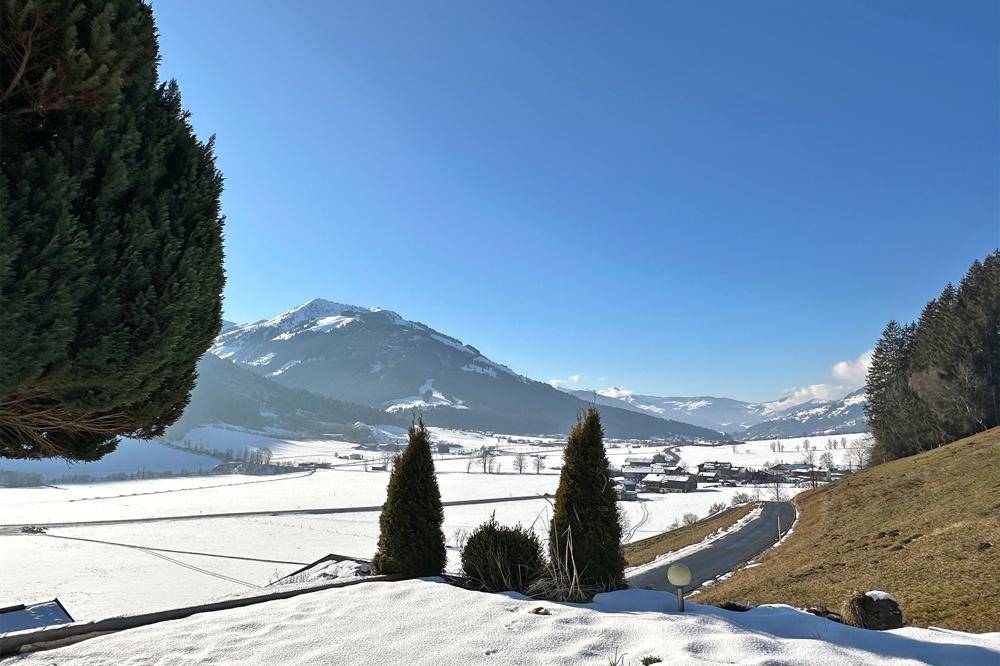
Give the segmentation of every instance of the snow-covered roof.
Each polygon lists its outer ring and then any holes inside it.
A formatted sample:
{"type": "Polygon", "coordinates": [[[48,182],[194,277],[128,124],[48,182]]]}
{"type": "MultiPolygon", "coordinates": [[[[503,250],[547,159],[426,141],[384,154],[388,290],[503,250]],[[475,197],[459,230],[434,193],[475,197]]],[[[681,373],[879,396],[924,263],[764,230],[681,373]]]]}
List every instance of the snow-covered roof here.
{"type": "Polygon", "coordinates": [[[660,482],[660,483],[668,481],[677,482],[689,482],[689,476],[658,474],[649,474],[644,476],[642,480],[644,482],[660,482]]]}

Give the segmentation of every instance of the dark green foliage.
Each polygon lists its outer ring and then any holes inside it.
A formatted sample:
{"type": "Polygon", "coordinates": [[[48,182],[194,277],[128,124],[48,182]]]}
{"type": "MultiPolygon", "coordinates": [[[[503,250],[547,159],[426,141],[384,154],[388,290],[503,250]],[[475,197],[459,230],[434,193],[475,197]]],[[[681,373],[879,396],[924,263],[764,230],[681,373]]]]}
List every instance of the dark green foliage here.
{"type": "Polygon", "coordinates": [[[514,527],[498,525],[494,515],[490,520],[476,528],[469,537],[462,551],[462,564],[465,575],[476,581],[482,588],[492,592],[511,591],[522,592],[541,575],[545,563],[541,542],[533,530],[518,525],[514,527]]]}
{"type": "Polygon", "coordinates": [[[195,381],[195,364],[221,327],[222,258],[221,175],[215,168],[212,141],[199,143],[188,122],[175,82],[157,83],[157,40],[150,7],[138,0],[4,0],[0,28],[0,129],[3,139],[0,179],[0,456],[26,458],[54,456],[93,461],[114,449],[118,434],[146,438],[159,435],[182,414],[195,381]]]}
{"type": "Polygon", "coordinates": [[[995,426],[1000,422],[1000,251],[995,251],[982,262],[975,261],[958,287],[947,285],[939,297],[929,302],[916,323],[905,326],[890,321],[876,347],[867,379],[868,402],[865,410],[876,443],[872,456],[875,463],[915,454],[995,426]]]}
{"type": "Polygon", "coordinates": [[[615,489],[609,475],[609,464],[605,453],[600,415],[595,406],[590,406],[569,433],[550,529],[550,558],[576,568],[580,587],[608,591],[625,587],[624,572],[625,562],[621,544],[622,533],[615,489]]]}
{"type": "Polygon", "coordinates": [[[388,484],[387,497],[380,516],[380,532],[377,551],[372,561],[372,572],[383,574],[402,574],[414,576],[437,576],[443,573],[446,562],[445,538],[442,531],[443,509],[434,468],[428,433],[421,417],[418,423],[409,428],[409,444],[396,462],[388,484]]]}

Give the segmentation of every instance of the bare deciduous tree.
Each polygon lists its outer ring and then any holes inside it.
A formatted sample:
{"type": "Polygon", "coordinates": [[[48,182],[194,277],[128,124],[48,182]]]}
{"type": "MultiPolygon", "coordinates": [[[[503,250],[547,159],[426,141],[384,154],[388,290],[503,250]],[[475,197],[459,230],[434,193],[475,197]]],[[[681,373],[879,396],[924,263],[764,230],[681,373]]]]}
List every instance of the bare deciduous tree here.
{"type": "Polygon", "coordinates": [[[522,452],[515,455],[513,462],[513,466],[516,471],[521,474],[527,466],[527,456],[522,452]]]}
{"type": "Polygon", "coordinates": [[[497,450],[493,447],[482,446],[475,456],[475,459],[481,462],[482,466],[482,470],[484,474],[493,472],[494,462],[498,455],[497,450]]]}
{"type": "Polygon", "coordinates": [[[803,455],[803,461],[808,467],[809,478],[811,487],[817,487],[817,480],[814,472],[816,468],[816,459],[817,457],[815,449],[805,448],[803,455]]]}
{"type": "Polygon", "coordinates": [[[854,442],[854,446],[846,450],[845,459],[849,468],[853,471],[859,471],[870,465],[871,451],[874,444],[874,438],[869,435],[859,439],[854,442]]]}
{"type": "Polygon", "coordinates": [[[828,470],[833,467],[833,455],[828,450],[820,456],[819,461],[820,465],[824,468],[828,470]]]}

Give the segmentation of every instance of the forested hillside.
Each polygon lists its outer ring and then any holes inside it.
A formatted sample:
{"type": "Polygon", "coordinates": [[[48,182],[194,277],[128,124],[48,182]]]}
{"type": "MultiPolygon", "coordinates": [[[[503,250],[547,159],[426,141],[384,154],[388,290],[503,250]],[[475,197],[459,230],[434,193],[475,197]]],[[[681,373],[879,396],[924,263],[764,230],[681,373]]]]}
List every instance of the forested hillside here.
{"type": "Polygon", "coordinates": [[[937,298],[929,302],[916,322],[903,325],[890,320],[876,346],[868,376],[868,402],[866,410],[870,429],[877,441],[872,460],[878,462],[915,454],[998,425],[1000,414],[1000,251],[994,251],[983,262],[975,261],[957,287],[948,284],[937,298]]]}

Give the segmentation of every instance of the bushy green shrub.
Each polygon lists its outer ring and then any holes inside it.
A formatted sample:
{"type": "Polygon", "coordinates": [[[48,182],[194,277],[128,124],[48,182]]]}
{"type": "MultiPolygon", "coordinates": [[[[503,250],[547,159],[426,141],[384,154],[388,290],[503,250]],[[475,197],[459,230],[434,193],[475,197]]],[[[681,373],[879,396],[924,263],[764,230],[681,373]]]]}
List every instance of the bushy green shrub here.
{"type": "Polygon", "coordinates": [[[519,525],[511,527],[498,524],[494,516],[488,521],[479,526],[469,535],[461,555],[463,569],[466,575],[490,592],[513,591],[523,592],[541,573],[545,564],[541,542],[533,530],[519,525]]]}

